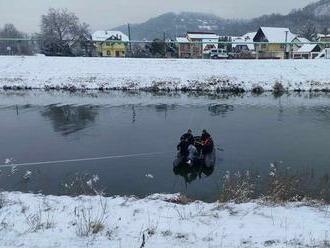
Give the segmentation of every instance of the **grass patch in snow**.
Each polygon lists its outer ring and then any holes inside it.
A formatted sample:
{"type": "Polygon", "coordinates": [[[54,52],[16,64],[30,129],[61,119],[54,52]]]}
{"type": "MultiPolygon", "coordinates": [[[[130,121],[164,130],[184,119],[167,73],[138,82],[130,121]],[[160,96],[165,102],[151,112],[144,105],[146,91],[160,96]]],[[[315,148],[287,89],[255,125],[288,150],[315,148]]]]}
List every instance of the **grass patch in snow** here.
{"type": "Polygon", "coordinates": [[[75,220],[76,230],[76,234],[80,237],[87,237],[91,235],[97,234],[105,229],[105,222],[108,217],[108,213],[107,200],[100,195],[98,197],[98,203],[97,208],[91,204],[89,206],[83,205],[75,208],[74,213],[76,221],[75,220]]]}

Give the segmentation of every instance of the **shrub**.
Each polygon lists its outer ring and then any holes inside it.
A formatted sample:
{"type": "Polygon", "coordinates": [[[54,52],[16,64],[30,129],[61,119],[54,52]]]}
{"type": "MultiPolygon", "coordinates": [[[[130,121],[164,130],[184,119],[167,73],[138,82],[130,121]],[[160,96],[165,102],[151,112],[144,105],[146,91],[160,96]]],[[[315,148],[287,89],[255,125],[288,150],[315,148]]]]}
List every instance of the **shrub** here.
{"type": "Polygon", "coordinates": [[[234,174],[230,174],[230,172],[226,172],[226,174],[224,178],[223,188],[220,194],[220,201],[222,202],[235,201],[235,203],[241,203],[246,202],[252,199],[253,196],[255,191],[255,184],[254,184],[250,175],[249,171],[245,172],[247,173],[242,174],[238,172],[234,174]]]}
{"type": "Polygon", "coordinates": [[[264,88],[262,86],[256,85],[258,86],[253,86],[252,91],[252,93],[257,94],[262,94],[264,92],[264,88]]]}
{"type": "Polygon", "coordinates": [[[280,82],[276,82],[273,87],[273,93],[276,95],[280,95],[284,93],[285,92],[285,88],[284,87],[280,82]]]}

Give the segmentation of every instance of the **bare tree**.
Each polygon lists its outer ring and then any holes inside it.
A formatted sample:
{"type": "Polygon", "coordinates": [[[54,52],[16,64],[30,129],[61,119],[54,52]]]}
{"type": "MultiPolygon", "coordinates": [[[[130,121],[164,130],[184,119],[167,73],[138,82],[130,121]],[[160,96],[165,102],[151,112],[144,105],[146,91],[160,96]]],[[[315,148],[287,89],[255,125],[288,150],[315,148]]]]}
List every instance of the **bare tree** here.
{"type": "Polygon", "coordinates": [[[13,24],[5,24],[3,28],[1,29],[0,30],[0,38],[23,38],[23,33],[19,32],[13,24]]]}
{"type": "Polygon", "coordinates": [[[315,38],[316,32],[317,34],[317,30],[314,24],[310,22],[307,22],[303,27],[301,33],[301,35],[309,40],[314,40],[315,38]]]}
{"type": "Polygon", "coordinates": [[[26,34],[19,31],[17,29],[13,24],[5,24],[3,28],[1,29],[0,27],[0,54],[3,55],[31,55],[32,53],[32,46],[30,42],[26,40],[21,39],[26,38],[26,34]],[[6,38],[2,40],[1,39],[1,38],[6,38]]]}
{"type": "Polygon", "coordinates": [[[90,36],[89,31],[89,26],[85,23],[80,23],[79,19],[74,13],[70,12],[66,9],[55,9],[51,8],[46,15],[42,15],[41,22],[41,35],[43,42],[43,52],[47,55],[72,56],[71,46],[75,43],[82,39],[89,39],[90,36]]]}

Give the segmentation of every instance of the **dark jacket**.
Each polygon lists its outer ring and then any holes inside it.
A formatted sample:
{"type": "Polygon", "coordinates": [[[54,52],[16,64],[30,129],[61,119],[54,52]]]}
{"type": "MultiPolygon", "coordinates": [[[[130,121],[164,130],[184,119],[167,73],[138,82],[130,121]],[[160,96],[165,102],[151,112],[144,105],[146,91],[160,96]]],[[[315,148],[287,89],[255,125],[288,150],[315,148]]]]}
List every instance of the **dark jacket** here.
{"type": "Polygon", "coordinates": [[[204,142],[205,141],[209,138],[211,138],[211,135],[207,132],[203,132],[202,137],[201,135],[201,140],[204,142]]]}
{"type": "Polygon", "coordinates": [[[194,144],[194,136],[190,133],[186,133],[182,135],[180,139],[180,140],[184,140],[188,142],[188,144],[194,144]]]}

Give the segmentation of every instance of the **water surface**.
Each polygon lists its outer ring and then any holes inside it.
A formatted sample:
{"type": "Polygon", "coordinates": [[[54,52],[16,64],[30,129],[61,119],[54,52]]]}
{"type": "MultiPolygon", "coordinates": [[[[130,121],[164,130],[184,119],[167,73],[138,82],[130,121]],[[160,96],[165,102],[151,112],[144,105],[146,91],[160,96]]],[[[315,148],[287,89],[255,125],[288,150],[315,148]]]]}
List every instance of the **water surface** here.
{"type": "Polygon", "coordinates": [[[93,175],[98,175],[99,179],[97,183],[108,195],[132,195],[143,196],[153,193],[172,193],[181,192],[191,197],[208,201],[217,199],[223,177],[227,171],[233,172],[249,170],[264,176],[268,174],[271,163],[277,163],[294,171],[312,174],[314,184],[319,183],[319,179],[327,176],[330,171],[329,157],[330,137],[330,95],[310,93],[285,95],[278,97],[268,94],[257,96],[249,94],[237,95],[219,95],[131,93],[127,92],[85,92],[77,93],[30,91],[24,92],[2,91],[0,97],[0,165],[12,158],[12,163],[20,163],[106,156],[160,152],[161,154],[93,161],[86,161],[29,166],[21,166],[14,168],[0,168],[0,189],[39,192],[47,194],[66,194],[66,189],[62,185],[68,184],[77,173],[84,180],[93,175]],[[189,127],[198,135],[203,128],[209,130],[218,146],[225,151],[217,151],[217,162],[214,171],[177,175],[173,172],[172,163],[176,152],[175,148],[179,137],[189,127]],[[28,178],[23,179],[27,171],[33,172],[28,178]]]}

